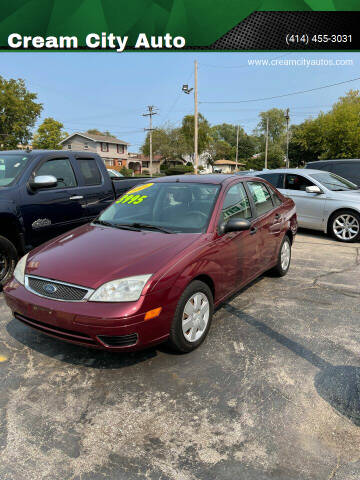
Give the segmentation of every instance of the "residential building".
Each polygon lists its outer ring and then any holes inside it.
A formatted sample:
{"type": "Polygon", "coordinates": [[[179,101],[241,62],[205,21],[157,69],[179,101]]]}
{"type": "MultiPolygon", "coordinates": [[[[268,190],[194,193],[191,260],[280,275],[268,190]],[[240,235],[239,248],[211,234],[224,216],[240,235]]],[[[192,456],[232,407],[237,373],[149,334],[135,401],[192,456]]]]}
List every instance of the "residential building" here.
{"type": "MultiPolygon", "coordinates": [[[[128,147],[129,143],[111,136],[98,135],[87,133],[77,132],[67,137],[67,138],[60,142],[63,150],[88,151],[97,153],[103,160],[106,166],[110,168],[114,167],[123,166],[127,167],[128,155],[128,147]]],[[[140,165],[140,172],[141,170],[141,163],[140,165]]]]}
{"type": "MultiPolygon", "coordinates": [[[[234,173],[236,170],[236,162],[231,160],[222,159],[214,162],[214,166],[213,168],[215,172],[226,173],[234,173]]],[[[237,164],[238,168],[241,167],[245,166],[245,164],[238,162],[237,164]]]]}

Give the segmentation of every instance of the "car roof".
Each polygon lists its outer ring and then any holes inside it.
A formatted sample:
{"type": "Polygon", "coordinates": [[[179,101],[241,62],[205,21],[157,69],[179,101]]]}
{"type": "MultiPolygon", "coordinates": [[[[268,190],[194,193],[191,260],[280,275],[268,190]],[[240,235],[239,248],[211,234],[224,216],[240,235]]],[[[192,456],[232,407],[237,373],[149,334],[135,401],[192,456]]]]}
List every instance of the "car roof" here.
{"type": "MultiPolygon", "coordinates": [[[[206,174],[202,175],[178,175],[162,177],[158,177],[154,179],[148,179],[157,183],[189,183],[212,184],[219,184],[228,183],[236,179],[237,181],[243,177],[240,175],[218,174],[206,174]]],[[[244,175],[243,178],[248,180],[249,176],[244,175]]]]}
{"type": "Polygon", "coordinates": [[[303,174],[320,173],[324,173],[324,170],[315,169],[311,169],[305,168],[307,169],[291,168],[278,168],[280,169],[265,170],[254,173],[254,175],[266,174],[279,173],[303,174]]]}
{"type": "Polygon", "coordinates": [[[360,162],[360,159],[328,159],[326,160],[321,160],[308,162],[307,165],[311,164],[314,165],[318,163],[321,164],[319,163],[323,164],[329,162],[333,163],[334,162],[360,162]]]}

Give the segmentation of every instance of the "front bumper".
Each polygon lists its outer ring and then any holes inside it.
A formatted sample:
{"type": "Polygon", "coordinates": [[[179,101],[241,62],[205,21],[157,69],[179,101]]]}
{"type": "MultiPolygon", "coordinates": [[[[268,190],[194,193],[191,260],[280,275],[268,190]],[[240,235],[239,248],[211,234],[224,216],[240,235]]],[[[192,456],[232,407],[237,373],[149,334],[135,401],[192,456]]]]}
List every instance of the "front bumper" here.
{"type": "Polygon", "coordinates": [[[4,287],[5,299],[15,318],[25,324],[35,329],[53,337],[76,344],[95,348],[116,351],[134,351],[162,342],[168,337],[171,323],[177,303],[177,298],[170,298],[170,289],[152,293],[141,297],[137,302],[115,303],[91,302],[65,302],[41,297],[31,292],[14,280],[13,280],[4,287]],[[145,320],[145,312],[162,306],[162,311],[158,317],[150,320],[145,320]]]}

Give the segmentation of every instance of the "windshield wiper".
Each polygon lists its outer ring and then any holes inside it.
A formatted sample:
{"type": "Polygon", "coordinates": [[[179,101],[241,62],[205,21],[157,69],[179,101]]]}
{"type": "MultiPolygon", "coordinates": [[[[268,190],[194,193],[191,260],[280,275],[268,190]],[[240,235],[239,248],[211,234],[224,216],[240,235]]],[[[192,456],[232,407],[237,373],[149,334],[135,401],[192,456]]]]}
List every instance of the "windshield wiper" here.
{"type": "Polygon", "coordinates": [[[139,228],[135,227],[135,225],[122,224],[118,224],[109,222],[102,220],[94,220],[93,223],[105,226],[107,226],[115,228],[128,230],[135,231],[140,231],[139,228]]]}
{"type": "Polygon", "coordinates": [[[167,229],[163,227],[149,224],[143,223],[132,223],[131,226],[136,228],[154,230],[159,231],[163,233],[171,234],[174,233],[174,232],[167,229]]]}

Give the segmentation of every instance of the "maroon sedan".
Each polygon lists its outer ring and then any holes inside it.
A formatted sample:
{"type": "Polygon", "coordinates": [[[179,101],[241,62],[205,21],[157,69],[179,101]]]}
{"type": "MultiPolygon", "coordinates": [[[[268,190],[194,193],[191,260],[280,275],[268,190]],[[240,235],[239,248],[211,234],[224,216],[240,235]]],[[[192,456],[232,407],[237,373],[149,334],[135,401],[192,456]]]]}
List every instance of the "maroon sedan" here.
{"type": "Polygon", "coordinates": [[[208,333],[215,307],[264,272],[270,269],[281,277],[288,272],[291,256],[291,247],[297,228],[295,206],[292,200],[284,197],[266,181],[258,178],[218,175],[186,176],[157,179],[128,191],[91,223],[67,233],[33,250],[18,262],[14,276],[4,289],[6,300],[16,319],[48,335],[77,344],[117,351],[128,351],[142,348],[168,340],[175,350],[187,352],[199,346],[208,333]]]}

